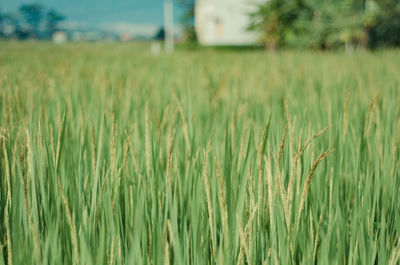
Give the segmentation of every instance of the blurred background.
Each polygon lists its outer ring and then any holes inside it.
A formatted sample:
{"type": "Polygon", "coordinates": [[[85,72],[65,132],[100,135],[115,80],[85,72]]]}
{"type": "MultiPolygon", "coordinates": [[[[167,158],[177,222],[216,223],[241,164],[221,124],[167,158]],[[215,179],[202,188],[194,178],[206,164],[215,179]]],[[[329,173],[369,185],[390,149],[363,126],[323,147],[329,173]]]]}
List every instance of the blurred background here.
{"type": "Polygon", "coordinates": [[[274,50],[283,48],[328,50],[341,49],[350,52],[356,49],[373,49],[400,46],[400,1],[396,0],[221,0],[96,0],[45,0],[34,2],[23,0],[0,0],[0,39],[21,41],[28,40],[52,41],[56,43],[97,41],[118,42],[151,42],[159,45],[152,48],[156,52],[163,49],[162,42],[166,40],[166,50],[172,51],[175,43],[194,46],[247,46],[264,48],[274,50]]]}

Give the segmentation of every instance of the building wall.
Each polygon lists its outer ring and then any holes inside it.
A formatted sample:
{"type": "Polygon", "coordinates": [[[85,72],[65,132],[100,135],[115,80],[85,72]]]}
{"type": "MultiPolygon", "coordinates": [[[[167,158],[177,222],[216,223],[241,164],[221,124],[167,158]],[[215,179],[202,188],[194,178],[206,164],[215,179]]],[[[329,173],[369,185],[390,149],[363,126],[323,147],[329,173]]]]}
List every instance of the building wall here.
{"type": "Polygon", "coordinates": [[[254,44],[257,39],[257,34],[254,32],[249,32],[247,28],[250,22],[249,13],[254,11],[256,0],[197,0],[195,8],[195,26],[198,38],[200,44],[207,45],[243,45],[254,44]]]}

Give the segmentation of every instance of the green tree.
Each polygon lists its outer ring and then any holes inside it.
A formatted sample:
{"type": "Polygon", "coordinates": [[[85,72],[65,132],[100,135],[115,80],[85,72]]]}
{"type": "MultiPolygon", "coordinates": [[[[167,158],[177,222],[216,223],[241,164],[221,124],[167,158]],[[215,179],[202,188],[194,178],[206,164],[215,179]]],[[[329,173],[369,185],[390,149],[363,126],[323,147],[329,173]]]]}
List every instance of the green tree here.
{"type": "Polygon", "coordinates": [[[52,9],[48,11],[46,15],[46,21],[47,31],[50,36],[55,32],[57,28],[57,24],[65,19],[64,15],[53,9],[52,9]]]}
{"type": "Polygon", "coordinates": [[[396,46],[400,46],[400,2],[397,0],[378,0],[375,4],[375,9],[379,10],[378,14],[372,19],[374,20],[369,30],[369,43],[372,48],[385,47],[396,46]]]}
{"type": "Polygon", "coordinates": [[[194,26],[195,6],[195,0],[177,0],[177,3],[182,7],[184,11],[181,20],[182,26],[183,24],[185,40],[188,42],[195,42],[197,41],[197,37],[194,26]]]}
{"type": "Polygon", "coordinates": [[[4,15],[1,9],[0,10],[0,36],[3,36],[3,27],[4,15]]]}
{"type": "Polygon", "coordinates": [[[24,4],[20,6],[19,10],[23,17],[26,23],[34,36],[38,37],[40,23],[42,22],[43,14],[43,9],[42,5],[37,3],[32,3],[34,4],[24,4]]]}
{"type": "Polygon", "coordinates": [[[366,21],[368,17],[365,0],[270,0],[263,4],[258,6],[257,12],[251,15],[252,21],[249,29],[258,30],[261,34],[261,39],[266,47],[274,49],[281,47],[293,47],[316,48],[323,49],[336,47],[344,44],[349,49],[355,45],[360,46],[366,46],[368,40],[367,35],[366,21]]]}
{"type": "Polygon", "coordinates": [[[285,45],[285,35],[290,29],[297,16],[299,11],[296,7],[297,7],[296,1],[292,0],[280,1],[282,0],[271,0],[263,4],[258,5],[257,11],[251,15],[252,21],[249,28],[251,30],[256,30],[261,32],[261,40],[265,46],[271,49],[277,49],[277,48],[285,45]]]}

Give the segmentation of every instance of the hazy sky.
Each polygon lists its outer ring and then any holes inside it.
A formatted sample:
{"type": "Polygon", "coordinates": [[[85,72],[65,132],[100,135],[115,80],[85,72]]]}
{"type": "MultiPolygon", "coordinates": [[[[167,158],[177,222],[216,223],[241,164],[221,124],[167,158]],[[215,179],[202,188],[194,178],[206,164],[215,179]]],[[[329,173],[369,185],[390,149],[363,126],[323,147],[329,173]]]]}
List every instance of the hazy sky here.
{"type": "MultiPolygon", "coordinates": [[[[161,25],[163,22],[163,0],[40,0],[36,1],[24,0],[0,0],[0,8],[4,11],[16,11],[20,5],[24,3],[39,3],[48,8],[55,8],[64,14],[68,20],[73,21],[84,22],[90,24],[113,23],[122,22],[138,24],[148,24],[161,25]]],[[[176,21],[178,22],[182,12],[181,8],[175,4],[174,9],[175,14],[174,15],[176,21]]]]}

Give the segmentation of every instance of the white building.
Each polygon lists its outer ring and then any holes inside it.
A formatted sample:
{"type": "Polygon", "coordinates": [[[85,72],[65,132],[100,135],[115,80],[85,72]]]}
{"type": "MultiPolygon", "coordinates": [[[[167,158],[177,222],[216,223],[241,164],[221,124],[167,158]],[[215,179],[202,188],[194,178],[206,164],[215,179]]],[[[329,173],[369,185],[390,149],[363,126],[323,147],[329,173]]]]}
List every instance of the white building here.
{"type": "Polygon", "coordinates": [[[64,43],[66,42],[68,38],[66,32],[62,31],[57,31],[53,33],[52,37],[52,41],[55,43],[59,44],[64,43]]]}
{"type": "Polygon", "coordinates": [[[257,33],[248,31],[247,28],[249,26],[250,20],[249,14],[255,10],[257,1],[259,4],[261,0],[197,0],[195,6],[195,27],[199,43],[203,45],[245,45],[254,44],[257,40],[257,33]]]}

